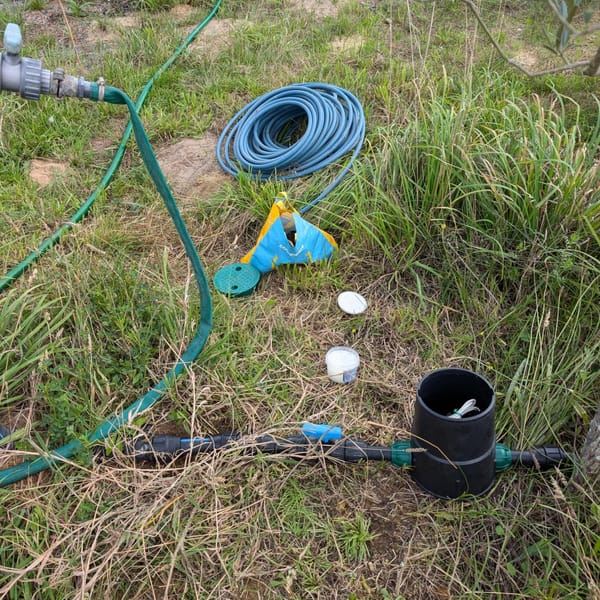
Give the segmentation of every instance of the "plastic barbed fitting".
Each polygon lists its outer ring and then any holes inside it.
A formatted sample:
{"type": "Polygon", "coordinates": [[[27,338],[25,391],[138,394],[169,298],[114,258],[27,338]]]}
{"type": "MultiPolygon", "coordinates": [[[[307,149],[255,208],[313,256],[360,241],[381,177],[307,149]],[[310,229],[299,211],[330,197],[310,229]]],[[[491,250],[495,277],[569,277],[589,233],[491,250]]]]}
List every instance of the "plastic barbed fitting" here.
{"type": "Polygon", "coordinates": [[[342,429],[338,426],[334,426],[329,424],[320,424],[304,423],[301,428],[303,434],[308,438],[312,440],[317,440],[323,443],[328,443],[342,439],[343,435],[342,429]]]}
{"type": "Polygon", "coordinates": [[[8,23],[5,29],[3,40],[3,51],[0,55],[0,91],[17,92],[25,99],[32,100],[38,100],[41,94],[53,95],[59,98],[65,97],[90,98],[92,84],[81,77],[76,77],[65,74],[63,69],[57,69],[53,72],[43,68],[41,60],[21,56],[22,44],[22,35],[19,26],[14,23],[8,23]]]}

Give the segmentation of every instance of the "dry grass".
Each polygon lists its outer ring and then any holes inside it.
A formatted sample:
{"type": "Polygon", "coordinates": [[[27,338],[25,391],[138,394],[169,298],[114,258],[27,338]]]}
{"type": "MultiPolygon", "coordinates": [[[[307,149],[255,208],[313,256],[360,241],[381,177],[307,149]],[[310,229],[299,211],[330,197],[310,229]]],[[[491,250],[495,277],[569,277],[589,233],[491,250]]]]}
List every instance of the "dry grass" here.
{"type": "MultiPolygon", "coordinates": [[[[109,440],[110,456],[88,454],[1,491],[0,598],[263,599],[345,599],[598,598],[598,493],[589,480],[511,470],[501,475],[489,496],[469,502],[448,502],[430,497],[411,480],[410,473],[386,464],[341,465],[317,456],[285,458],[252,453],[258,435],[295,435],[303,421],[341,424],[347,435],[385,446],[410,434],[416,385],[425,372],[440,366],[468,362],[505,385],[507,375],[483,358],[508,354],[503,338],[488,353],[460,304],[445,302],[441,283],[426,269],[401,270],[390,258],[404,242],[390,244],[387,256],[351,228],[357,195],[377,197],[371,172],[356,189],[357,176],[332,201],[309,215],[335,235],[341,249],[331,263],[279,270],[263,277],[255,293],[240,300],[213,293],[215,327],[204,353],[155,408],[109,440]],[[164,465],[136,465],[125,449],[134,437],[157,434],[210,435],[227,431],[243,432],[240,442],[221,451],[164,465]],[[362,356],[357,382],[341,387],[327,379],[324,358],[329,346],[352,345],[362,356]],[[370,302],[367,313],[351,318],[337,308],[336,295],[347,288],[359,291],[370,302]]],[[[333,75],[362,91],[369,121],[369,139],[363,155],[372,159],[389,140],[387,126],[404,127],[427,108],[428,86],[459,90],[462,78],[477,77],[479,64],[498,66],[468,13],[455,4],[446,11],[441,3],[264,2],[232,2],[183,58],[183,64],[150,99],[144,117],[210,279],[221,266],[238,260],[255,241],[273,188],[231,181],[218,171],[211,150],[220,128],[254,92],[277,86],[293,73],[307,79],[333,75]],[[188,130],[192,112],[211,122],[192,137],[188,130]],[[273,56],[290,58],[275,69],[273,56]]],[[[133,150],[128,152],[119,176],[88,218],[16,286],[24,291],[37,282],[76,311],[51,341],[59,344],[56,355],[32,369],[20,401],[3,409],[1,422],[22,429],[16,450],[2,455],[10,462],[90,429],[131,402],[171,366],[194,328],[197,310],[193,278],[170,222],[133,150]]],[[[185,35],[206,4],[197,2],[152,16],[99,14],[97,3],[89,19],[70,19],[73,38],[64,31],[59,3],[50,2],[44,11],[26,13],[27,34],[36,39],[46,31],[57,31],[57,49],[75,44],[80,62],[94,45],[140,44],[124,61],[123,72],[135,79],[167,53],[158,40],[172,34],[185,35]],[[156,44],[156,57],[144,52],[151,43],[156,44]]],[[[122,114],[106,111],[89,137],[94,170],[110,153],[122,114]]],[[[588,405],[581,402],[564,431],[550,432],[576,448],[588,405]]],[[[523,7],[508,10],[495,31],[512,31],[526,20],[523,7]]],[[[61,158],[90,178],[90,165],[67,144],[61,158]]],[[[510,40],[517,56],[530,56],[525,31],[510,40]]],[[[322,180],[292,184],[294,199],[322,180]]],[[[2,148],[8,150],[16,138],[15,129],[1,133],[2,148]]],[[[37,212],[14,221],[20,237],[37,212]]],[[[19,109],[0,105],[0,125],[19,109]]],[[[90,114],[73,116],[85,131],[90,114]]],[[[50,190],[60,195],[59,181],[50,190]]]]}

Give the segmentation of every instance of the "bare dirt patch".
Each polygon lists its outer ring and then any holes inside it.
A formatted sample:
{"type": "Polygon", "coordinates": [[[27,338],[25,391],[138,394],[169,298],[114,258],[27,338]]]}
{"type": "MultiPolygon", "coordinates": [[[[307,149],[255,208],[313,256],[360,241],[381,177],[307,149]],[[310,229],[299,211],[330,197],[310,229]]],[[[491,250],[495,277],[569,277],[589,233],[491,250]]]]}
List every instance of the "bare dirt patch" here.
{"type": "Polygon", "coordinates": [[[205,197],[214,194],[227,179],[216,159],[215,150],[217,142],[216,135],[209,133],[199,139],[185,138],[170,145],[161,147],[157,152],[157,157],[161,167],[176,195],[181,196],[188,196],[205,197]]]}
{"type": "Polygon", "coordinates": [[[189,47],[190,50],[201,53],[210,58],[215,58],[220,51],[228,44],[235,31],[248,26],[251,22],[244,20],[226,18],[224,19],[213,19],[202,31],[202,35],[195,39],[189,47]]]}
{"type": "Polygon", "coordinates": [[[100,154],[112,148],[115,143],[115,140],[105,137],[95,138],[95,139],[91,141],[90,146],[91,150],[95,153],[99,153],[100,154]]]}
{"type": "Polygon", "coordinates": [[[354,51],[360,49],[364,45],[366,41],[364,37],[359,35],[352,36],[342,37],[335,38],[331,44],[333,50],[339,53],[345,53],[350,51],[354,51]]]}
{"type": "Polygon", "coordinates": [[[540,62],[540,58],[538,54],[528,49],[523,49],[515,54],[513,60],[518,64],[529,70],[534,70],[540,62]]]}
{"type": "Polygon", "coordinates": [[[84,19],[75,17],[68,12],[67,7],[63,10],[59,1],[51,0],[43,9],[26,11],[23,18],[24,34],[28,37],[34,37],[46,35],[49,30],[61,45],[67,47],[72,47],[78,52],[84,53],[90,44],[101,43],[109,43],[118,40],[120,31],[138,26],[140,21],[136,15],[128,15],[112,17],[106,15],[102,4],[89,6],[90,18],[84,19]]]}
{"type": "Polygon", "coordinates": [[[170,10],[170,14],[178,19],[184,19],[190,16],[194,11],[193,7],[189,5],[185,4],[177,5],[170,10]]]}
{"type": "Polygon", "coordinates": [[[32,159],[30,166],[30,178],[41,187],[46,187],[52,184],[56,179],[65,174],[68,168],[68,164],[63,162],[53,160],[41,159],[32,159]]]}
{"type": "Polygon", "coordinates": [[[334,17],[338,15],[340,5],[339,1],[335,3],[330,0],[294,0],[290,3],[291,7],[299,11],[315,14],[322,17],[334,17]]]}
{"type": "Polygon", "coordinates": [[[115,17],[111,19],[111,22],[118,26],[122,28],[128,29],[129,28],[133,28],[139,25],[139,18],[135,15],[124,15],[126,16],[115,17]]]}

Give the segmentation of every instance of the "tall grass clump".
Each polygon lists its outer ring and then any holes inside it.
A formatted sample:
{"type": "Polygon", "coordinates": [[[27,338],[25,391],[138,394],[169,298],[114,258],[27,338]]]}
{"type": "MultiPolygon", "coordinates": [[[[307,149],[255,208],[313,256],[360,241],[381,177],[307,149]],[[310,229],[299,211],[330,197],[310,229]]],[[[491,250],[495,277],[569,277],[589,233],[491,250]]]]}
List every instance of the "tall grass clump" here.
{"type": "Polygon", "coordinates": [[[33,299],[30,293],[14,290],[5,293],[4,301],[0,306],[0,407],[16,406],[31,390],[36,371],[39,371],[52,355],[59,355],[64,348],[62,333],[63,327],[69,315],[59,301],[37,293],[33,299]]]}
{"type": "Polygon", "coordinates": [[[432,302],[448,306],[471,335],[467,358],[494,371],[500,396],[506,396],[499,427],[510,431],[520,442],[537,443],[550,431],[557,432],[577,414],[585,423],[597,404],[600,262],[598,223],[600,173],[594,154],[600,140],[600,120],[584,138],[577,109],[565,114],[569,99],[556,95],[534,96],[526,101],[508,96],[504,99],[484,91],[463,93],[457,98],[433,95],[404,128],[382,134],[380,147],[362,173],[363,184],[372,172],[372,188],[368,203],[357,200],[353,231],[381,249],[393,268],[407,271],[432,302]]]}
{"type": "Polygon", "coordinates": [[[378,151],[367,168],[373,172],[377,211],[359,204],[360,218],[356,219],[356,227],[377,243],[382,242],[389,259],[404,267],[410,266],[410,260],[418,260],[425,245],[429,248],[432,233],[438,232],[438,241],[446,243],[447,236],[460,235],[460,242],[474,248],[503,267],[506,260],[542,245],[547,248],[564,247],[592,248],[598,241],[598,224],[593,225],[600,200],[593,194],[600,180],[594,152],[600,140],[600,119],[586,140],[582,139],[577,119],[569,129],[565,124],[564,98],[547,101],[537,96],[530,102],[509,98],[499,106],[485,106],[483,93],[455,101],[435,97],[401,129],[389,130],[382,134],[378,151]],[[388,252],[393,247],[401,247],[404,262],[398,261],[398,254],[388,252]]]}

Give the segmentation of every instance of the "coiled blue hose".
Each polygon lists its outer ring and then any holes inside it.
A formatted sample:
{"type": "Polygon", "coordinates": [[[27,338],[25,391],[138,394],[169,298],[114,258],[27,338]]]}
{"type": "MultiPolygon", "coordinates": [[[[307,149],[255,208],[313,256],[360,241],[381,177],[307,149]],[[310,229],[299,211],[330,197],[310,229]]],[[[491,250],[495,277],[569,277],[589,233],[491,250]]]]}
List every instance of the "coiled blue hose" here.
{"type": "Polygon", "coordinates": [[[327,166],[353,151],[349,160],[338,176],[322,192],[298,212],[303,213],[313,207],[336,187],[349,170],[361,150],[365,134],[365,117],[361,103],[353,94],[342,88],[324,83],[299,83],[280,88],[255,99],[238,112],[225,127],[217,142],[217,158],[221,167],[228,173],[236,177],[245,173],[260,181],[271,179],[288,180],[310,174],[327,166]]]}

